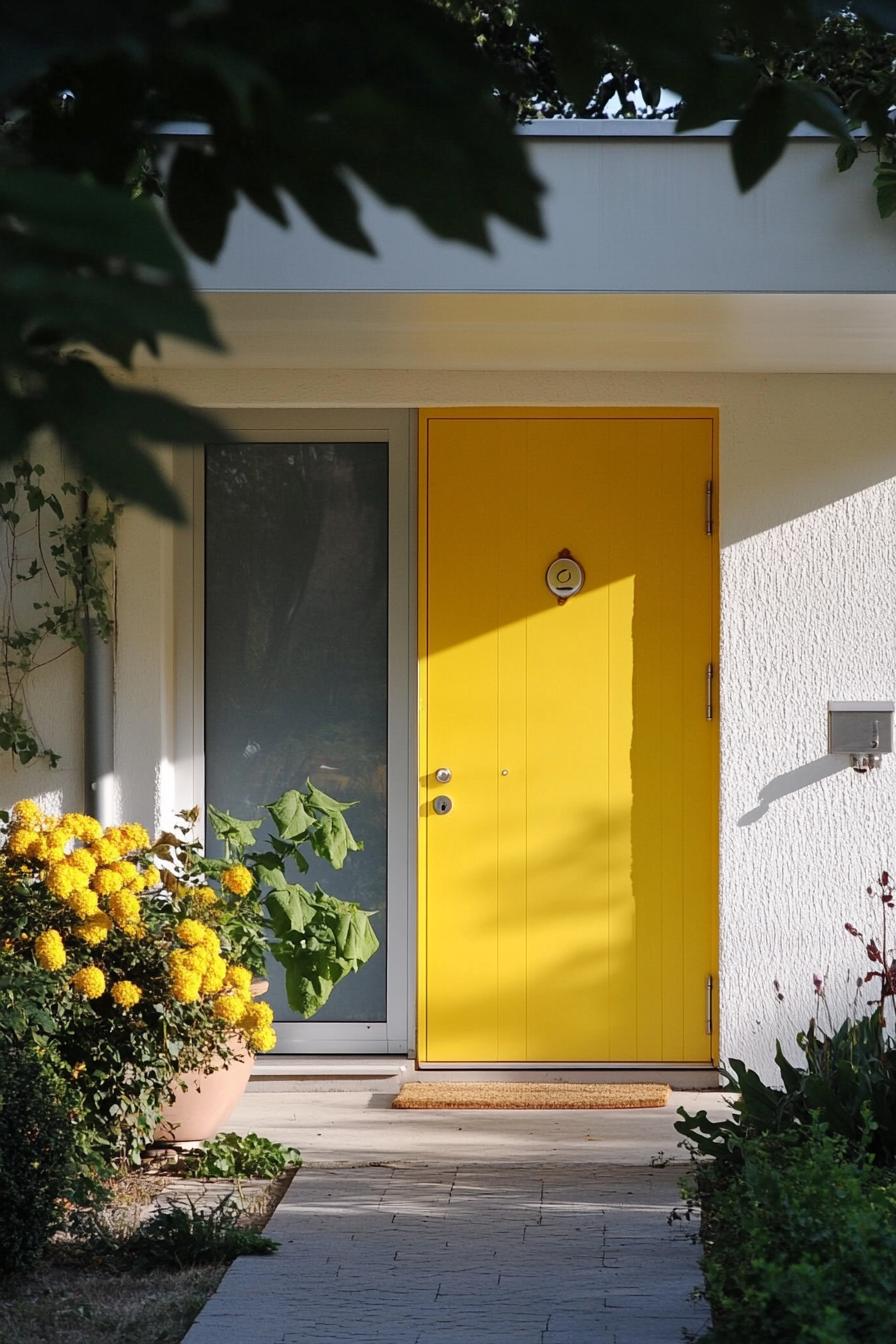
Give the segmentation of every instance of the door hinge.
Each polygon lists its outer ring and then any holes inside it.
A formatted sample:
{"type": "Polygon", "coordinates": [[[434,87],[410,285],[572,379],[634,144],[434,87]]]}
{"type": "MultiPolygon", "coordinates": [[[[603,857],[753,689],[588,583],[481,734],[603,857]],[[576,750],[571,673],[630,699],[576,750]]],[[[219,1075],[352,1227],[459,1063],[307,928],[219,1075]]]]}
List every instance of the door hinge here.
{"type": "Polygon", "coordinates": [[[705,706],[705,713],[707,721],[711,721],[714,717],[714,683],[715,669],[713,661],[706,664],[705,677],[705,689],[706,693],[705,706]]]}
{"type": "Polygon", "coordinates": [[[706,1034],[711,1036],[713,1031],[713,975],[707,975],[706,982],[705,988],[706,992],[706,1034]]]}
{"type": "Polygon", "coordinates": [[[712,536],[714,528],[714,485],[712,479],[706,481],[705,486],[705,532],[707,536],[712,536]]]}

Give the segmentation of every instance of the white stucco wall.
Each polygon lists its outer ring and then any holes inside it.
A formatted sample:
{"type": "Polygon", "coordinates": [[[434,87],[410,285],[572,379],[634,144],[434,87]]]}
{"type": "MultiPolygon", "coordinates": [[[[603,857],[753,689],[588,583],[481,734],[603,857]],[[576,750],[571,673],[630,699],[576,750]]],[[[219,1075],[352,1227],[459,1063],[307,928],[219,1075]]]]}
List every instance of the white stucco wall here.
{"type": "MultiPolygon", "coordinates": [[[[896,756],[876,775],[861,777],[825,757],[827,700],[895,697],[896,674],[896,376],[743,375],[691,376],[586,373],[221,370],[170,371],[165,385],[205,404],[249,407],[483,404],[695,404],[720,406],[720,515],[722,548],[720,993],[723,1056],[739,1055],[768,1072],[776,1034],[790,1039],[813,1009],[812,974],[825,973],[842,998],[847,976],[860,968],[859,947],[842,931],[845,919],[867,928],[865,886],[888,863],[896,868],[896,756]],[[778,1005],[771,983],[779,978],[786,1000],[778,1005]]],[[[175,711],[174,594],[184,589],[183,557],[175,564],[174,531],[135,511],[124,522],[119,553],[117,766],[124,813],[141,819],[166,821],[173,806],[187,804],[175,711]]],[[[44,691],[70,732],[78,713],[72,667],[49,674],[44,691]]],[[[11,772],[0,768],[0,802],[49,787],[41,770],[11,772]]],[[[80,804],[74,746],[68,770],[51,781],[68,806],[80,804]]],[[[181,649],[189,634],[182,621],[181,649]]]]}

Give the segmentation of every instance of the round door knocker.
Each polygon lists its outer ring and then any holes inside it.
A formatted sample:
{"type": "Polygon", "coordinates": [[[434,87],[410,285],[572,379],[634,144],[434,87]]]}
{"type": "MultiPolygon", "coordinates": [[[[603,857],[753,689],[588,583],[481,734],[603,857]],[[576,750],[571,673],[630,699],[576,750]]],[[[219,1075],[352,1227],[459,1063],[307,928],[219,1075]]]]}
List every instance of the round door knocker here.
{"type": "Polygon", "coordinates": [[[558,605],[562,605],[571,597],[577,594],[584,586],[585,574],[582,565],[574,559],[569,551],[565,549],[559,552],[558,557],[549,564],[545,577],[548,589],[558,599],[558,605]]]}

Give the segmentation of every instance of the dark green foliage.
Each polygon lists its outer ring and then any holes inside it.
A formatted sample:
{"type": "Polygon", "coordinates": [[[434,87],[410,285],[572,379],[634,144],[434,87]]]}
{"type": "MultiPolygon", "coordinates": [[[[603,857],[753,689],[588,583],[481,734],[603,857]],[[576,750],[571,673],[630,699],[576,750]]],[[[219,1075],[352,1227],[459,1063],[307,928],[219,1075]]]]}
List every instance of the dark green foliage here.
{"type": "Polygon", "coordinates": [[[191,1202],[186,1205],[174,1204],[157,1212],[139,1226],[131,1236],[119,1243],[118,1251],[121,1256],[147,1268],[164,1267],[183,1269],[202,1264],[226,1264],[240,1255],[262,1255],[274,1253],[279,1244],[254,1229],[241,1225],[242,1212],[229,1195],[212,1210],[199,1210],[191,1202]]]}
{"type": "Polygon", "coordinates": [[[773,1088],[740,1061],[734,1059],[724,1071],[729,1087],[738,1093],[731,1118],[716,1123],[703,1110],[692,1116],[679,1107],[681,1118],[674,1127],[700,1154],[739,1164],[744,1140],[809,1131],[817,1118],[823,1122],[831,1134],[843,1139],[854,1152],[866,1152],[881,1166],[896,1164],[896,1049],[883,1040],[878,1009],[871,1016],[843,1024],[828,1036],[813,1022],[797,1039],[805,1061],[799,1068],[786,1061],[779,1043],[776,1056],[782,1086],[773,1088]]]}
{"type": "Polygon", "coordinates": [[[896,1328],[896,1184],[892,1171],[883,1172],[863,1156],[856,1156],[845,1141],[829,1134],[820,1122],[801,1135],[768,1135],[742,1143],[740,1170],[711,1163],[699,1168],[698,1185],[703,1212],[702,1231],[706,1293],[713,1312],[712,1340],[719,1344],[779,1344],[784,1340],[804,1344],[853,1344],[858,1340],[890,1337],[896,1328]]]}
{"type": "Polygon", "coordinates": [[[67,1191],[74,1164],[72,1128],[65,1096],[60,1084],[46,1072],[33,1050],[3,1042],[0,1046],[0,1250],[0,1274],[6,1275],[28,1269],[35,1262],[60,1221],[61,1209],[60,1200],[67,1191]]]}
{"type": "Polygon", "coordinates": [[[196,444],[221,435],[213,419],[162,396],[113,383],[71,347],[90,345],[127,368],[140,344],[155,353],[164,334],[214,348],[220,343],[189,279],[184,259],[152,197],[163,196],[168,221],[184,246],[208,262],[217,257],[237,201],[243,196],[281,225],[287,222],[283,198],[291,198],[324,233],[348,246],[371,252],[350,173],[389,204],[409,209],[437,235],[489,248],[488,217],[497,216],[530,233],[540,234],[539,185],[494,95],[492,63],[442,7],[419,0],[344,0],[336,7],[321,0],[239,0],[188,6],[169,0],[89,0],[72,23],[55,0],[37,0],[24,11],[5,12],[0,72],[6,115],[0,126],[0,374],[0,424],[5,454],[21,455],[35,432],[47,427],[92,477],[123,499],[136,498],[165,515],[179,516],[179,503],[144,447],[151,443],[196,444]],[[209,127],[208,139],[173,146],[158,127],[184,118],[209,127]]]}
{"type": "Polygon", "coordinates": [[[223,1132],[185,1156],[185,1165],[190,1175],[202,1178],[257,1178],[274,1179],[280,1176],[288,1169],[300,1167],[302,1159],[298,1151],[253,1133],[242,1136],[232,1132],[223,1132]]]}
{"type": "Polygon", "coordinates": [[[896,21],[892,2],[857,0],[847,21],[840,6],[817,0],[712,0],[678,5],[664,0],[530,0],[481,6],[462,0],[302,0],[234,0],[188,5],[175,0],[88,0],[76,7],[35,0],[5,9],[0,71],[4,110],[0,133],[0,430],[5,455],[22,456],[36,432],[48,429],[101,486],[176,518],[181,507],[145,447],[152,443],[196,444],[223,433],[210,416],[109,379],[76,349],[87,344],[128,368],[140,344],[155,352],[165,334],[215,349],[219,343],[165,220],[186,248],[209,262],[217,256],[241,197],[284,226],[288,198],[328,237],[365,252],[375,247],[361,224],[357,182],[391,206],[405,208],[435,235],[489,249],[492,217],[539,236],[541,191],[507,111],[600,114],[615,94],[633,116],[636,92],[655,111],[663,87],[683,98],[682,129],[733,117],[740,123],[733,145],[739,183],[746,189],[777,160],[796,121],[804,119],[841,139],[840,167],[849,166],[849,124],[867,123],[873,147],[891,161],[892,63],[881,56],[896,21]],[[209,135],[178,143],[160,128],[183,119],[208,126],[209,135]],[[812,58],[820,42],[833,54],[834,76],[812,58]]]}

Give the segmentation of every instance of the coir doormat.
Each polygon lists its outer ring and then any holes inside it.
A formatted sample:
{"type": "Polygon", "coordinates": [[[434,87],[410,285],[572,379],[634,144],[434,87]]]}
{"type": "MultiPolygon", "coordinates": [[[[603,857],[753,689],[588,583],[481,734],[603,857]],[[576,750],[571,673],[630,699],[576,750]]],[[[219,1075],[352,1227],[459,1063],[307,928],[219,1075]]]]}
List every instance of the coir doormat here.
{"type": "Polygon", "coordinates": [[[659,1108],[665,1106],[669,1099],[670,1087],[666,1084],[625,1084],[529,1083],[404,1083],[391,1105],[398,1109],[531,1109],[535,1110],[659,1108]]]}

